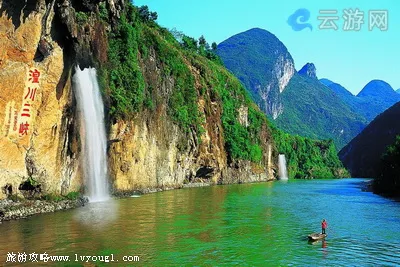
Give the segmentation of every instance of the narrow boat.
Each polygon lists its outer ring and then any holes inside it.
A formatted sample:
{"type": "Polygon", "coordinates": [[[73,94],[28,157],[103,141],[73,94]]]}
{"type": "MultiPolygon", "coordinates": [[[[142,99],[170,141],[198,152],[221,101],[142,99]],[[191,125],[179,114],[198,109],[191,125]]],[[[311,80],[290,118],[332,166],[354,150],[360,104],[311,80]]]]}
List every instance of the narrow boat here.
{"type": "Polygon", "coordinates": [[[326,234],[318,233],[313,233],[309,235],[308,236],[309,241],[315,241],[323,239],[327,236],[326,234]]]}

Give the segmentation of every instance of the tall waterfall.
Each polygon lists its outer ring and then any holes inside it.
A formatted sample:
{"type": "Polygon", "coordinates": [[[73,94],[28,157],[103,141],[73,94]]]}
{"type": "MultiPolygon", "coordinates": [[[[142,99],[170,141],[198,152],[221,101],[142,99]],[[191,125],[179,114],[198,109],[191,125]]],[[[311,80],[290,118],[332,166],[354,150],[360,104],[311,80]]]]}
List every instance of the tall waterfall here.
{"type": "Polygon", "coordinates": [[[74,89],[80,115],[81,127],[81,139],[83,150],[83,167],[85,175],[85,182],[87,187],[89,200],[92,202],[106,201],[109,197],[106,150],[106,137],[104,119],[104,108],[97,80],[96,71],[94,68],[87,68],[83,70],[76,66],[76,72],[73,77],[74,89]]]}
{"type": "Polygon", "coordinates": [[[281,154],[279,154],[279,179],[282,180],[288,180],[287,170],[286,161],[285,155],[281,154]]]}

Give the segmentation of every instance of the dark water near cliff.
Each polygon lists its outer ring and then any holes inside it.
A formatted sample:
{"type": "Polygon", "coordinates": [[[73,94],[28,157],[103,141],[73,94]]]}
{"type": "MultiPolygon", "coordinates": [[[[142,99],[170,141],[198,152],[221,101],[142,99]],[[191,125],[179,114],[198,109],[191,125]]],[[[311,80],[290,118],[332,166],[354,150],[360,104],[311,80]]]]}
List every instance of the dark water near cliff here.
{"type": "Polygon", "coordinates": [[[123,260],[123,255],[140,256],[140,262],[131,262],[129,266],[230,266],[234,265],[247,266],[393,266],[400,264],[400,203],[366,192],[362,192],[359,187],[361,180],[347,179],[342,180],[290,181],[286,183],[280,182],[187,189],[171,191],[88,206],[74,210],[37,216],[21,221],[5,222],[1,225],[0,256],[0,266],[4,265],[8,252],[45,253],[49,255],[70,255],[70,262],[51,262],[50,265],[65,266],[102,266],[111,265],[98,262],[84,263],[80,258],[76,261],[76,256],[114,255],[114,265],[128,265],[123,260]],[[321,218],[326,218],[329,225],[327,242],[307,243],[306,234],[319,231],[321,218]]]}

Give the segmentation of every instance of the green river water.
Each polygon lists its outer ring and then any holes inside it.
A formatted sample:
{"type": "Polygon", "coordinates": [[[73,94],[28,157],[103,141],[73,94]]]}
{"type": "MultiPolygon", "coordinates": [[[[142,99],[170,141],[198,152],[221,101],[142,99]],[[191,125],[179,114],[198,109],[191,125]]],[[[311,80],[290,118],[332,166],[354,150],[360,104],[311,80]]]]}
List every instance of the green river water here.
{"type": "Polygon", "coordinates": [[[21,263],[7,263],[7,254],[25,252],[28,256],[25,264],[31,266],[221,266],[400,266],[400,203],[368,192],[361,192],[360,185],[364,180],[344,179],[340,180],[297,180],[293,181],[206,187],[170,191],[103,203],[89,204],[79,209],[34,216],[24,220],[5,222],[0,225],[1,234],[0,249],[0,266],[17,266],[21,263]],[[328,222],[327,239],[313,244],[307,243],[307,234],[320,231],[320,222],[324,217],[328,222]],[[61,262],[47,261],[32,262],[28,259],[33,252],[40,254],[69,256],[69,260],[61,262]],[[97,256],[87,262],[79,256],[97,256]],[[99,256],[108,256],[112,263],[99,262],[108,258],[99,256]]]}

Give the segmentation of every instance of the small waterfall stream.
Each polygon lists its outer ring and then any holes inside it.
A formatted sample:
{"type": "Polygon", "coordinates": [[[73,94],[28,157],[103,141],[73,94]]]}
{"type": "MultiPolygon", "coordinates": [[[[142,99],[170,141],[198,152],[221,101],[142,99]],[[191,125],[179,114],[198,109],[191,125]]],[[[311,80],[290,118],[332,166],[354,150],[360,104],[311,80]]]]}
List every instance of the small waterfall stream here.
{"type": "Polygon", "coordinates": [[[279,179],[282,180],[288,180],[287,168],[285,155],[281,154],[279,154],[279,179]]]}
{"type": "Polygon", "coordinates": [[[83,150],[83,166],[85,177],[85,181],[87,188],[87,194],[91,202],[95,202],[104,201],[110,198],[109,193],[106,150],[107,148],[104,118],[104,108],[97,80],[96,71],[94,68],[86,68],[83,70],[76,66],[73,82],[77,103],[81,121],[81,139],[83,150]]]}

